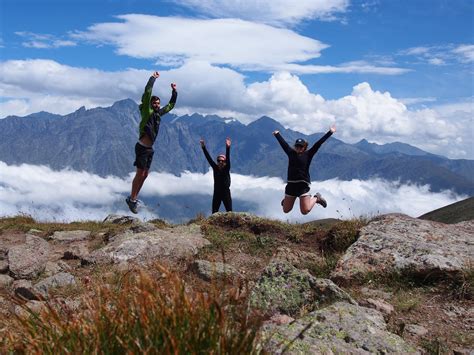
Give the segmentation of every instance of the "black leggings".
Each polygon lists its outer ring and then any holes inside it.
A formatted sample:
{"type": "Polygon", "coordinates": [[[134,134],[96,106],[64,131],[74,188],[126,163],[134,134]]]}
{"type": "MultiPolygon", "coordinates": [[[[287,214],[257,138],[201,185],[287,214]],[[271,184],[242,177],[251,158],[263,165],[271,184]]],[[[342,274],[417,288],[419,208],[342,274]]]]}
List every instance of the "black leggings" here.
{"type": "Polygon", "coordinates": [[[233,211],[232,210],[232,202],[230,190],[229,188],[222,190],[214,190],[213,198],[212,203],[212,213],[217,213],[220,207],[222,201],[227,212],[233,211]]]}

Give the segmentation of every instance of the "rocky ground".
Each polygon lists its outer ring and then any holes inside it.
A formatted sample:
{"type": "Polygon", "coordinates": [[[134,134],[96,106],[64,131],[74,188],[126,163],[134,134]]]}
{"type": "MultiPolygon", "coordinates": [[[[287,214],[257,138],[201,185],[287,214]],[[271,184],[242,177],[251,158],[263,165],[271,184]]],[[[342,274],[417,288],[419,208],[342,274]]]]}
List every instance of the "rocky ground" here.
{"type": "Polygon", "coordinates": [[[55,302],[71,309],[79,308],[80,297],[94,280],[105,284],[116,282],[117,275],[137,267],[145,267],[157,261],[177,273],[195,291],[205,291],[212,287],[226,288],[239,287],[253,309],[258,309],[265,319],[260,333],[262,348],[271,353],[389,353],[470,354],[474,352],[474,237],[474,220],[450,225],[395,214],[380,216],[370,221],[358,220],[346,221],[328,220],[299,225],[292,225],[240,213],[218,213],[206,219],[198,219],[184,225],[172,226],[160,221],[143,222],[127,216],[109,216],[103,223],[41,224],[27,218],[0,219],[0,338],[8,334],[10,321],[16,316],[27,317],[26,306],[37,312],[55,302]]]}

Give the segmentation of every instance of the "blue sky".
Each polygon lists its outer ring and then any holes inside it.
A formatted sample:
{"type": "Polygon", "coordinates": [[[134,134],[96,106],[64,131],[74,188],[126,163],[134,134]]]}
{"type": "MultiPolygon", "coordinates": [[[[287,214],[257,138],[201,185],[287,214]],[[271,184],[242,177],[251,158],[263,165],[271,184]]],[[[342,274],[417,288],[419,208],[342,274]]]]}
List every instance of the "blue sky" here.
{"type": "Polygon", "coordinates": [[[337,123],[339,138],[350,143],[364,138],[379,143],[402,141],[432,152],[455,158],[473,159],[473,122],[474,2],[470,0],[395,0],[391,1],[361,0],[240,1],[194,0],[171,1],[137,0],[118,1],[34,0],[2,0],[0,4],[0,118],[10,115],[22,116],[42,110],[66,115],[84,105],[88,108],[107,106],[120,99],[131,98],[138,101],[151,71],[158,70],[162,74],[154,89],[162,97],[169,96],[169,82],[177,82],[179,93],[176,114],[198,112],[236,118],[247,124],[265,114],[275,118],[287,127],[308,133],[325,131],[330,124],[337,123]]]}

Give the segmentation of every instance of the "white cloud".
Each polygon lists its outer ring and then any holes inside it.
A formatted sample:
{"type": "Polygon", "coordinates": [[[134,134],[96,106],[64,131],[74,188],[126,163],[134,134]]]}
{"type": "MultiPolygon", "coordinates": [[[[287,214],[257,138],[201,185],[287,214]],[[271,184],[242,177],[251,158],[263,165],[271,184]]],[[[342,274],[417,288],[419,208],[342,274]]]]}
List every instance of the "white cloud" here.
{"type": "MultiPolygon", "coordinates": [[[[265,217],[296,222],[302,222],[324,218],[338,218],[347,219],[360,216],[372,216],[385,213],[400,212],[416,217],[422,214],[465,198],[465,196],[457,196],[448,191],[437,193],[430,192],[428,186],[402,185],[381,180],[362,181],[358,180],[348,181],[330,180],[312,183],[312,193],[318,191],[329,201],[326,210],[317,205],[309,215],[302,216],[297,203],[291,213],[285,215],[281,210],[280,202],[284,192],[284,183],[280,178],[257,177],[232,174],[232,184],[231,189],[234,200],[243,200],[257,207],[249,212],[265,217]]],[[[92,174],[67,170],[53,171],[47,167],[30,165],[10,166],[0,161],[0,216],[11,216],[20,213],[29,214],[40,221],[102,220],[110,213],[130,215],[123,200],[129,192],[133,173],[126,180],[115,177],[103,178],[92,174]]],[[[205,174],[184,172],[181,177],[160,173],[151,173],[144,185],[141,196],[163,198],[171,195],[187,197],[193,194],[201,195],[210,202],[212,197],[212,171],[205,174]]],[[[144,207],[138,217],[145,219],[161,217],[144,207]]]]}
{"type": "Polygon", "coordinates": [[[122,22],[96,24],[90,27],[87,32],[77,33],[76,38],[89,40],[93,42],[117,46],[117,52],[122,55],[126,55],[139,58],[150,58],[155,59],[160,63],[169,64],[169,58],[182,58],[182,64],[188,59],[202,60],[216,64],[225,64],[252,69],[255,65],[270,68],[274,65],[296,62],[300,62],[319,57],[321,51],[328,46],[319,41],[308,37],[302,36],[292,31],[261,24],[235,19],[218,19],[206,20],[171,17],[159,17],[147,15],[129,14],[118,16],[122,22]]]}
{"type": "Polygon", "coordinates": [[[414,56],[419,60],[436,66],[460,63],[471,63],[474,59],[474,45],[470,44],[463,44],[459,45],[451,44],[446,44],[444,45],[433,46],[427,47],[423,46],[410,48],[399,52],[398,54],[404,56],[414,56]]]}
{"type": "Polygon", "coordinates": [[[372,65],[365,62],[361,64],[355,62],[349,65],[333,66],[308,65],[304,62],[320,57],[320,52],[329,46],[311,37],[303,36],[291,30],[238,19],[195,19],[172,17],[162,17],[134,14],[117,16],[123,22],[101,23],[89,27],[87,31],[74,34],[74,38],[117,47],[118,54],[139,58],[155,59],[159,65],[178,66],[190,61],[203,61],[217,65],[228,65],[241,70],[254,71],[267,71],[271,72],[283,70],[306,74],[323,73],[368,73],[388,75],[397,75],[407,72],[407,69],[372,65]]]}
{"type": "Polygon", "coordinates": [[[209,0],[182,0],[179,5],[188,7],[210,16],[214,17],[229,18],[238,18],[251,21],[267,23],[279,25],[293,25],[308,19],[334,20],[336,14],[346,12],[349,5],[349,0],[300,0],[295,2],[289,3],[283,0],[229,0],[225,1],[209,0]]]}
{"type": "Polygon", "coordinates": [[[15,32],[15,34],[22,37],[27,39],[21,44],[25,47],[30,48],[44,49],[49,48],[56,48],[76,46],[76,43],[73,41],[64,39],[60,39],[52,35],[48,34],[38,34],[29,32],[25,32],[15,32]]]}
{"type": "Polygon", "coordinates": [[[458,59],[462,62],[473,62],[474,60],[474,45],[461,45],[453,49],[453,53],[461,55],[462,56],[458,59]]]}

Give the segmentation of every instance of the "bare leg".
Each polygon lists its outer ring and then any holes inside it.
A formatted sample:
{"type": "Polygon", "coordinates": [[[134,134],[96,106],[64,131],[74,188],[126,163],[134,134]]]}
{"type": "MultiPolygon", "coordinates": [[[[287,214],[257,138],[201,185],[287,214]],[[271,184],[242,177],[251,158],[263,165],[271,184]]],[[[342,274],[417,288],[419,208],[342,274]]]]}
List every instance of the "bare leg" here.
{"type": "Polygon", "coordinates": [[[282,202],[283,212],[286,213],[290,212],[292,209],[296,200],[296,198],[295,196],[291,196],[285,195],[285,196],[282,202]]]}
{"type": "Polygon", "coordinates": [[[300,197],[300,209],[302,214],[305,215],[309,213],[312,209],[318,200],[317,197],[312,197],[309,195],[305,196],[300,197]]]}
{"type": "Polygon", "coordinates": [[[136,174],[133,180],[132,184],[132,188],[130,197],[132,200],[136,200],[145,180],[147,180],[146,179],[148,175],[148,170],[144,169],[141,169],[137,168],[136,174]]]}

